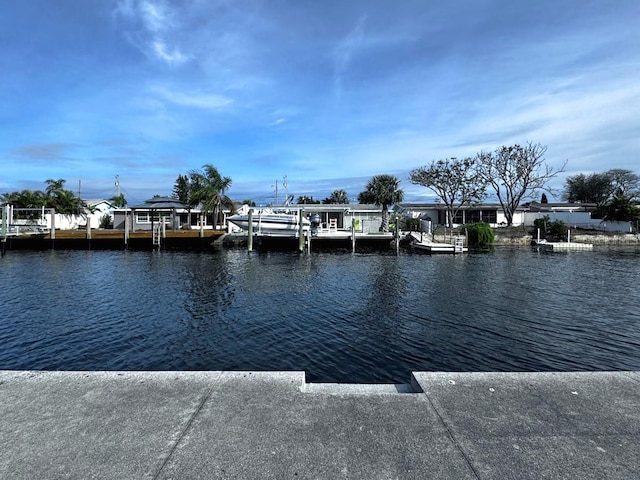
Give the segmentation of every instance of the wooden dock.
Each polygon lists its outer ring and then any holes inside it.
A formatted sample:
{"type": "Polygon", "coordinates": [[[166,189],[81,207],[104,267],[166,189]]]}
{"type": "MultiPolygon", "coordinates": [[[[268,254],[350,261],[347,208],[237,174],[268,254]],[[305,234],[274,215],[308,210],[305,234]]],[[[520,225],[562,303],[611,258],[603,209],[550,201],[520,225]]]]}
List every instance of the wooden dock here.
{"type": "Polygon", "coordinates": [[[52,232],[21,236],[8,236],[3,243],[6,250],[36,250],[59,249],[90,250],[113,250],[122,249],[145,250],[161,249],[194,250],[203,250],[211,248],[214,242],[222,236],[225,232],[217,230],[168,230],[156,236],[150,231],[125,232],[124,230],[103,229],[56,230],[52,232]]]}
{"type": "Polygon", "coordinates": [[[568,242],[548,242],[544,240],[534,241],[534,246],[547,250],[560,251],[588,251],[593,250],[593,244],[588,243],[568,242]]]}
{"type": "Polygon", "coordinates": [[[464,244],[465,237],[461,236],[453,237],[451,243],[441,243],[430,241],[426,235],[421,234],[418,232],[411,232],[409,235],[412,247],[416,249],[424,251],[431,254],[436,253],[453,254],[464,253],[468,251],[468,248],[464,244]]]}

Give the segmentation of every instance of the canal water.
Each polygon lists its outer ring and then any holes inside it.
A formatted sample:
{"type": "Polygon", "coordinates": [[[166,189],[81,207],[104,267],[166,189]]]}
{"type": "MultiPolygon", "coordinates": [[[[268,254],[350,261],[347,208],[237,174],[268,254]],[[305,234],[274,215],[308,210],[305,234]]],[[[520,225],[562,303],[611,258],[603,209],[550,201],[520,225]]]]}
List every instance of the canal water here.
{"type": "Polygon", "coordinates": [[[225,250],[206,253],[178,252],[74,251],[12,252],[0,259],[0,369],[91,370],[305,370],[309,382],[408,382],[411,371],[525,371],[640,370],[640,249],[605,249],[588,252],[547,253],[528,248],[503,247],[491,253],[459,255],[317,253],[306,256],[284,253],[249,254],[241,250],[225,250]]]}

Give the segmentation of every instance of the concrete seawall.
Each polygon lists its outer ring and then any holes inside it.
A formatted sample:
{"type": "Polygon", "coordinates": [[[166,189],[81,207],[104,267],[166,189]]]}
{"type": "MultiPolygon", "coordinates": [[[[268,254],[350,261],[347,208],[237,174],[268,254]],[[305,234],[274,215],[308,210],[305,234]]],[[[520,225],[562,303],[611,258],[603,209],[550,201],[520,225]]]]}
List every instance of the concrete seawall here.
{"type": "Polygon", "coordinates": [[[303,372],[29,372],[0,371],[0,445],[0,478],[23,479],[46,478],[103,478],[114,479],[223,478],[246,479],[264,478],[445,479],[523,479],[530,478],[623,479],[640,478],[640,372],[541,373],[480,373],[414,372],[406,385],[366,385],[306,384],[303,372]]]}

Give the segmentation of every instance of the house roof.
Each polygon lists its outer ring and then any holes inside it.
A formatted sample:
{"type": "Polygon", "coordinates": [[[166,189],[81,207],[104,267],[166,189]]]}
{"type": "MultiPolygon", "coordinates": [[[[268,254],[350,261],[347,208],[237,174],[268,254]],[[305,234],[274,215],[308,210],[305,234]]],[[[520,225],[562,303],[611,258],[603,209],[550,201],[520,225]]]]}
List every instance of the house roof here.
{"type": "Polygon", "coordinates": [[[174,197],[156,197],[146,200],[145,202],[139,205],[129,207],[132,209],[184,209],[188,208],[186,205],[178,201],[178,199],[174,197]]]}
{"type": "Polygon", "coordinates": [[[111,206],[112,204],[109,200],[103,199],[84,199],[85,203],[90,206],[95,206],[104,203],[111,206]]]}

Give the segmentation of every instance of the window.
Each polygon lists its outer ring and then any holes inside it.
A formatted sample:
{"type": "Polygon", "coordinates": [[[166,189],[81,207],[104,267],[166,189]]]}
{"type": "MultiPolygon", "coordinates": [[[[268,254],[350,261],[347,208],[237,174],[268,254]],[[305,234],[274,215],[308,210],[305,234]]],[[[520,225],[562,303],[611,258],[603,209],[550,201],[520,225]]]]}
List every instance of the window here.
{"type": "Polygon", "coordinates": [[[159,223],[162,217],[165,223],[170,223],[170,214],[166,212],[158,213],[160,212],[152,212],[136,211],[136,222],[140,224],[145,223],[149,223],[153,222],[155,223],[159,223]]]}
{"type": "Polygon", "coordinates": [[[482,221],[491,224],[496,224],[497,222],[497,210],[483,210],[482,213],[482,221]]]}
{"type": "Polygon", "coordinates": [[[466,212],[465,219],[465,223],[469,224],[474,223],[480,223],[481,221],[481,211],[479,210],[469,210],[466,212]]]}

